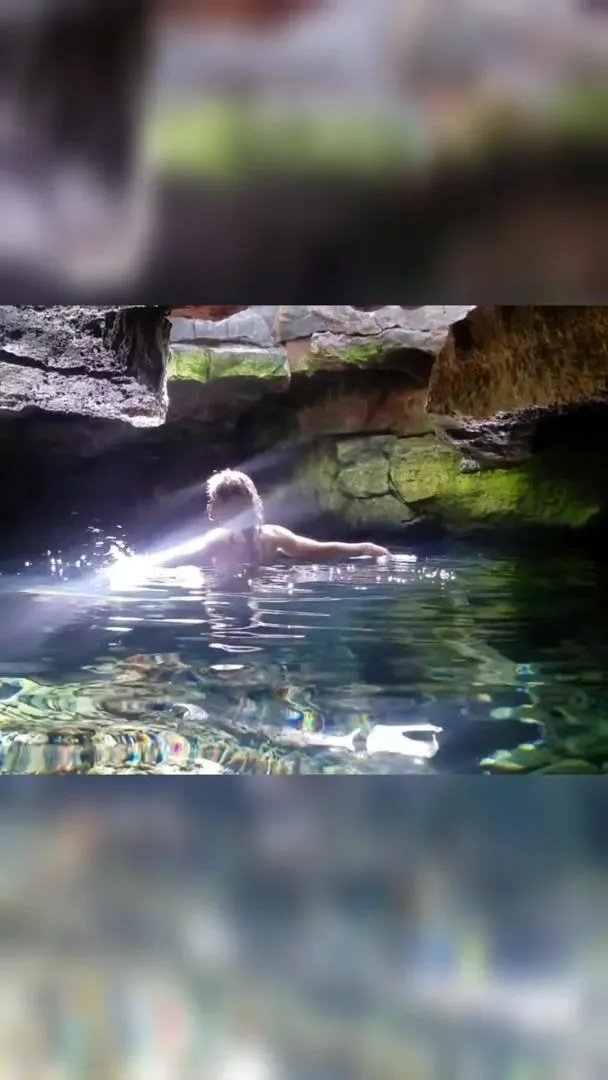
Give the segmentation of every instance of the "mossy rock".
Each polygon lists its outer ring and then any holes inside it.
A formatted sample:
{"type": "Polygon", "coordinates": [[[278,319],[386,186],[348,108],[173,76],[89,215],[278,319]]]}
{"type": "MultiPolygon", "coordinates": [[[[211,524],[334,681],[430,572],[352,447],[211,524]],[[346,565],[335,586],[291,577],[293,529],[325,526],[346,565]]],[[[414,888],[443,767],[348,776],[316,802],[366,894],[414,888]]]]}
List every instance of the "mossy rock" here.
{"type": "Polygon", "coordinates": [[[184,380],[206,383],[222,378],[290,379],[290,371],[286,355],[281,349],[271,350],[237,346],[216,349],[195,348],[177,345],[172,347],[168,364],[167,375],[169,381],[184,380]]]}
{"type": "Polygon", "coordinates": [[[373,435],[339,440],[336,445],[335,452],[337,460],[342,466],[350,466],[358,463],[363,459],[375,458],[379,460],[383,458],[388,462],[398,438],[392,435],[373,435]]]}
{"type": "Polygon", "coordinates": [[[329,444],[310,455],[305,456],[300,462],[296,472],[296,482],[301,491],[317,500],[322,509],[345,519],[347,515],[349,503],[359,500],[351,500],[336,487],[336,480],[339,470],[339,464],[335,454],[335,447],[329,444]]]}
{"type": "Polygon", "coordinates": [[[390,460],[390,480],[397,494],[409,504],[424,503],[425,512],[439,516],[448,529],[455,532],[466,531],[472,527],[494,527],[502,524],[534,527],[583,528],[598,512],[603,504],[600,496],[576,481],[559,462],[550,462],[539,457],[515,467],[468,472],[461,469],[462,457],[460,453],[444,444],[434,435],[397,440],[390,460]]]}
{"type": "MultiPolygon", "coordinates": [[[[341,459],[352,463],[343,466],[338,459],[336,448],[346,448],[351,440],[341,441],[337,444],[330,439],[314,453],[303,458],[298,468],[296,477],[298,485],[306,494],[314,496],[322,509],[342,519],[351,526],[381,527],[385,525],[399,525],[412,519],[414,514],[405,504],[388,490],[388,459],[381,450],[387,440],[382,438],[376,442],[378,450],[376,455],[362,456],[358,463],[342,449],[340,453],[341,459]],[[354,495],[355,490],[364,493],[362,497],[354,495]]],[[[360,445],[373,442],[373,439],[356,439],[351,441],[360,445]]]]}
{"type": "MultiPolygon", "coordinates": [[[[558,529],[579,530],[589,526],[604,509],[608,494],[602,470],[581,455],[553,448],[514,463],[505,458],[504,464],[480,464],[472,471],[458,448],[434,433],[406,436],[384,435],[327,438],[301,460],[298,471],[302,481],[323,509],[340,514],[348,524],[392,525],[418,516],[434,522],[453,536],[466,536],[481,531],[558,529]],[[378,513],[385,509],[388,516],[379,522],[378,513]]],[[[502,446],[500,429],[495,436],[497,458],[502,446]]]]}
{"type": "Polygon", "coordinates": [[[290,379],[290,370],[286,354],[282,350],[242,349],[236,347],[232,350],[212,351],[209,373],[209,379],[216,379],[228,377],[242,377],[265,379],[290,379]]]}
{"type": "Polygon", "coordinates": [[[545,775],[550,774],[560,775],[573,774],[599,775],[600,769],[592,764],[581,759],[564,759],[554,762],[549,766],[536,770],[541,774],[545,775]]]}
{"type": "Polygon", "coordinates": [[[555,752],[549,747],[541,743],[524,743],[512,750],[499,750],[480,761],[481,768],[492,772],[511,773],[522,773],[535,771],[552,766],[555,762],[555,752]]]}
{"type": "Polygon", "coordinates": [[[340,469],[336,481],[337,486],[342,493],[349,497],[357,499],[368,499],[372,497],[385,496],[389,494],[389,460],[383,456],[376,455],[368,458],[364,457],[358,462],[346,466],[340,469]]]}
{"type": "Polygon", "coordinates": [[[580,529],[588,525],[604,505],[598,484],[572,473],[567,462],[539,457],[516,466],[467,472],[462,470],[463,455],[433,434],[400,438],[381,436],[325,441],[300,462],[297,476],[307,491],[315,495],[322,509],[340,514],[346,522],[392,525],[421,515],[435,519],[452,534],[465,534],[483,529],[561,528],[580,529]],[[387,515],[382,521],[378,516],[384,509],[387,515]],[[388,484],[384,486],[388,459],[388,484]]]}
{"type": "MultiPolygon", "coordinates": [[[[417,387],[426,387],[432,370],[435,353],[435,348],[431,336],[418,328],[393,326],[389,328],[350,334],[330,331],[315,334],[311,337],[309,350],[302,369],[310,376],[320,370],[373,369],[403,373],[409,371],[417,387]]],[[[442,333],[442,340],[447,337],[447,325],[442,333]]]]}
{"type": "Polygon", "coordinates": [[[184,380],[205,383],[209,381],[210,356],[207,350],[182,346],[171,346],[167,367],[167,381],[184,380]]]}
{"type": "Polygon", "coordinates": [[[335,481],[340,469],[340,463],[337,456],[335,441],[326,439],[312,454],[305,454],[299,464],[299,476],[303,483],[311,489],[325,495],[330,493],[335,487],[335,481]]]}
{"type": "Polygon", "coordinates": [[[360,499],[347,499],[342,510],[342,516],[348,525],[355,527],[373,528],[394,527],[410,522],[415,516],[412,511],[393,495],[388,494],[383,496],[360,499]]]}
{"type": "Polygon", "coordinates": [[[347,367],[366,368],[383,359],[387,353],[387,347],[375,342],[351,342],[338,336],[326,333],[311,341],[310,351],[307,358],[305,368],[306,373],[311,375],[320,370],[329,370],[347,367]]]}
{"type": "Polygon", "coordinates": [[[513,750],[500,750],[480,761],[481,768],[491,772],[504,774],[529,773],[548,775],[583,774],[598,774],[601,770],[594,763],[581,758],[560,757],[550,746],[542,743],[520,744],[513,750]]]}
{"type": "Polygon", "coordinates": [[[596,760],[608,757],[608,741],[605,726],[599,727],[594,724],[587,729],[583,728],[581,732],[572,733],[561,737],[560,744],[569,756],[596,760]]]}

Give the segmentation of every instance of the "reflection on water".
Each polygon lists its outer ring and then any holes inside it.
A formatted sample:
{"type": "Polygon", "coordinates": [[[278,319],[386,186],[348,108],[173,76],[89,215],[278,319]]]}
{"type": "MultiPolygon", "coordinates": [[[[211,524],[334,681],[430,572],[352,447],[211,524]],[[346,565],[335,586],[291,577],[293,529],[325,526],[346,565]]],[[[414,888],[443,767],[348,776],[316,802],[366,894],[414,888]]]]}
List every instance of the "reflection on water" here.
{"type": "Polygon", "coordinates": [[[608,759],[607,658],[599,568],[581,558],[488,557],[461,550],[414,559],[403,556],[382,565],[363,559],[335,566],[278,567],[262,571],[254,580],[222,580],[193,568],[138,578],[122,565],[110,576],[102,570],[114,536],[93,538],[101,555],[96,561],[90,550],[71,557],[49,552],[45,574],[31,567],[0,577],[0,756],[2,772],[108,771],[421,773],[543,769],[577,771],[601,768],[608,759]]]}

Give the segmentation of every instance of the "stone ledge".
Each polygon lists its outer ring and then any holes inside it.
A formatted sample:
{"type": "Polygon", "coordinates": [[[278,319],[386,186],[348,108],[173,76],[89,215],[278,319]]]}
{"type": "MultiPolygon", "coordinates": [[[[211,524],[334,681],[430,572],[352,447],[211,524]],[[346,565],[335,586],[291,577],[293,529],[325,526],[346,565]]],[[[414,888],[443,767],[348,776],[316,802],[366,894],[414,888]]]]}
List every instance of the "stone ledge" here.
{"type": "MultiPolygon", "coordinates": [[[[190,364],[190,377],[198,382],[197,367],[204,373],[202,381],[208,381],[206,358],[213,357],[215,351],[242,349],[243,365],[231,364],[224,368],[220,363],[215,376],[273,377],[279,352],[285,357],[287,374],[314,374],[320,371],[382,367],[403,370],[412,367],[425,368],[420,385],[427,386],[433,361],[446,345],[454,322],[466,317],[472,307],[436,306],[405,308],[392,305],[370,311],[344,306],[253,306],[218,320],[184,316],[185,309],[173,309],[171,343],[173,352],[182,352],[187,345],[193,358],[199,350],[202,360],[190,364]],[[261,353],[254,350],[265,350],[274,358],[270,364],[265,364],[261,353]],[[253,361],[255,355],[261,360],[257,368],[253,361]],[[424,356],[428,359],[424,366],[420,362],[424,356]]],[[[185,378],[183,374],[176,375],[182,364],[170,364],[169,378],[185,378]]]]}

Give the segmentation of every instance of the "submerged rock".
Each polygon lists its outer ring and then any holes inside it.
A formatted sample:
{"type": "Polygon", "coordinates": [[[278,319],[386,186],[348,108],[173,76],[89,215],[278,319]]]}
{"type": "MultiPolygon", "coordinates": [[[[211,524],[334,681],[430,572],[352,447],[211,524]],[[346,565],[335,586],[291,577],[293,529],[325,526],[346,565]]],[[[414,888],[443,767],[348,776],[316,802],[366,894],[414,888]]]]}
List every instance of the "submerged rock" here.
{"type": "Polygon", "coordinates": [[[125,308],[0,306],[0,410],[16,412],[32,407],[56,413],[125,421],[138,426],[158,425],[164,421],[166,412],[166,365],[169,343],[170,325],[165,308],[144,306],[125,308]]]}

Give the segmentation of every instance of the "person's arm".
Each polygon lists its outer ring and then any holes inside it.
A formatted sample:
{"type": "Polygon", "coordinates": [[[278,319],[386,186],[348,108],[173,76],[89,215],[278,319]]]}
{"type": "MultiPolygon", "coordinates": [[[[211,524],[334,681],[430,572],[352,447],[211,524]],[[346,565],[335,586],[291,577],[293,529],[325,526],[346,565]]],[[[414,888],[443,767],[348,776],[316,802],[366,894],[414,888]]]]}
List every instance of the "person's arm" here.
{"type": "Polygon", "coordinates": [[[165,568],[170,568],[195,564],[211,559],[226,540],[225,530],[216,527],[202,536],[171,549],[164,553],[160,552],[154,559],[156,565],[165,568]]]}
{"type": "Polygon", "coordinates": [[[366,543],[322,542],[295,534],[283,527],[273,526],[272,534],[277,546],[278,550],[289,557],[304,559],[330,559],[344,557],[359,557],[363,556],[384,557],[390,554],[389,550],[374,544],[366,543]]]}

